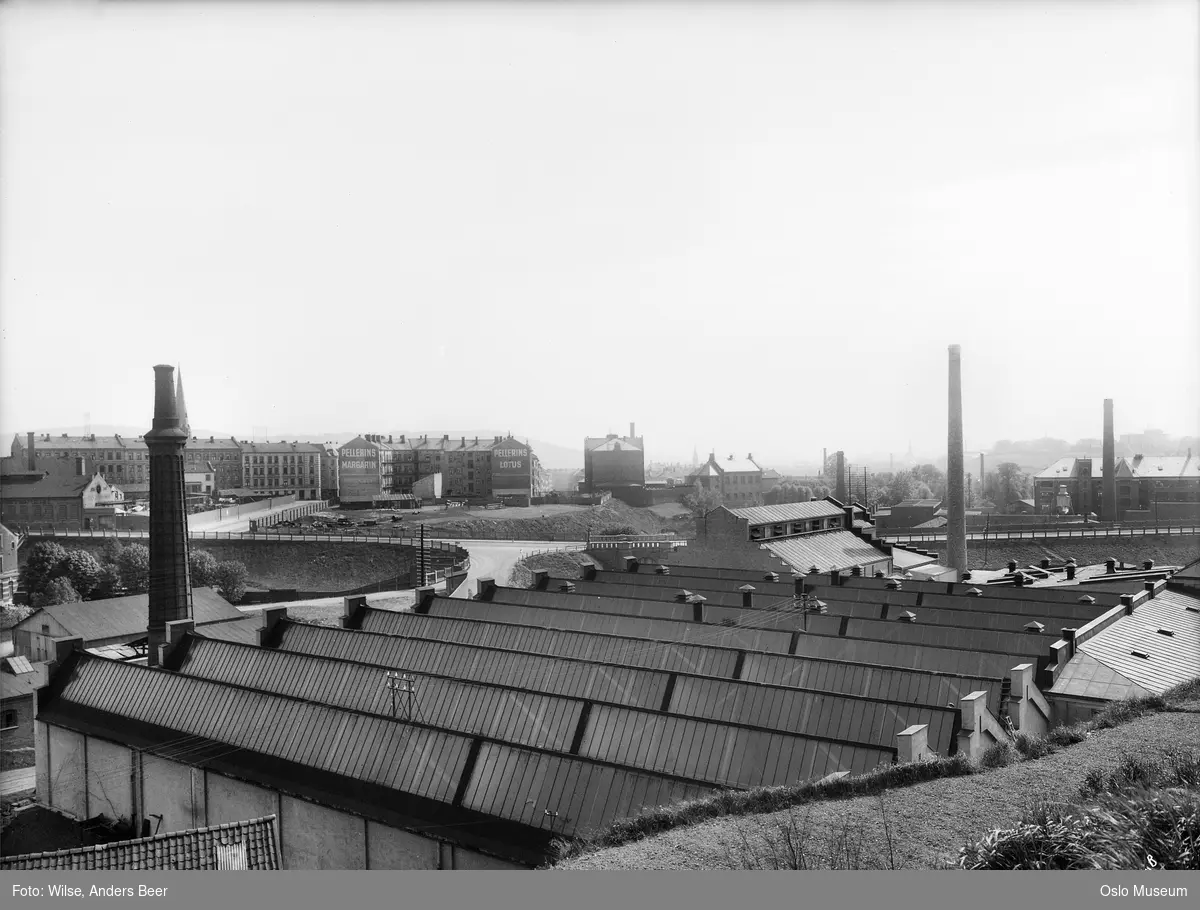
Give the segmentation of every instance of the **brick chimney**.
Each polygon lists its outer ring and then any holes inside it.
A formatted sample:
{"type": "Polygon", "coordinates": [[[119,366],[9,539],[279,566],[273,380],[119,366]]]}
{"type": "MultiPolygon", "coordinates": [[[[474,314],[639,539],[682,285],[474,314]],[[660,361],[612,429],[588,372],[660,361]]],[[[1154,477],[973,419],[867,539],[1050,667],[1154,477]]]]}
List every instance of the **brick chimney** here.
{"type": "Polygon", "coordinates": [[[155,369],[155,401],[152,428],[144,437],[149,451],[150,506],[149,527],[150,573],[148,631],[148,666],[158,666],[161,645],[167,642],[167,623],[193,618],[188,559],[188,547],[184,477],[184,452],[188,437],[178,409],[172,367],[158,364],[155,369]]]}
{"type": "Polygon", "coordinates": [[[956,570],[955,577],[960,578],[968,569],[966,529],[964,475],[963,424],[961,385],[961,349],[959,345],[949,345],[949,403],[947,448],[947,564],[956,570]]]}
{"type": "Polygon", "coordinates": [[[835,498],[841,503],[846,502],[845,464],[844,453],[840,450],[835,454],[837,475],[835,489],[835,498]]]}
{"type": "Polygon", "coordinates": [[[635,429],[635,425],[632,421],[630,424],[629,436],[631,439],[636,438],[635,429]]]}
{"type": "Polygon", "coordinates": [[[1102,480],[1102,509],[1101,520],[1109,522],[1117,520],[1117,514],[1115,464],[1115,448],[1113,406],[1113,399],[1105,399],[1104,404],[1102,480]]]}

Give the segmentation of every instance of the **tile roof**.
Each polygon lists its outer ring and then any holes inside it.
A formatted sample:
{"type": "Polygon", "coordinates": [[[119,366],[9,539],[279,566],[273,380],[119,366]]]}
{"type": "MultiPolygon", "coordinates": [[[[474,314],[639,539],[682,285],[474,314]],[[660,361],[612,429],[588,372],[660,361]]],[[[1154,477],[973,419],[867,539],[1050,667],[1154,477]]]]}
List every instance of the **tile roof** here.
{"type": "Polygon", "coordinates": [[[789,503],[777,505],[730,508],[726,507],[731,514],[746,521],[752,525],[816,519],[830,517],[839,517],[844,514],[843,509],[827,501],[814,501],[789,503]]]}
{"type": "Polygon", "coordinates": [[[275,823],[277,818],[272,815],[250,820],[168,833],[137,839],[51,852],[0,857],[0,869],[27,870],[279,870],[280,862],[275,823]]]}
{"type": "MultiPolygon", "coordinates": [[[[120,637],[136,638],[146,635],[149,616],[149,597],[148,592],[122,597],[55,605],[41,608],[17,624],[16,628],[33,628],[38,625],[43,614],[48,615],[66,628],[71,635],[81,636],[85,643],[120,637]]],[[[198,626],[235,620],[243,620],[246,616],[210,587],[194,587],[192,593],[194,622],[198,626]]]]}
{"type": "Polygon", "coordinates": [[[244,454],[291,454],[295,453],[306,454],[324,454],[324,447],[315,443],[296,442],[296,443],[281,442],[277,443],[248,443],[240,448],[244,454]]]}
{"type": "Polygon", "coordinates": [[[1138,686],[1159,694],[1174,686],[1200,676],[1200,611],[1200,597],[1173,591],[1161,591],[1155,597],[1141,603],[1131,615],[1122,617],[1095,636],[1082,642],[1077,649],[1094,658],[1138,686]],[[1164,634],[1158,630],[1171,631],[1172,635],[1164,634]]]}
{"type": "Polygon", "coordinates": [[[822,571],[847,569],[885,560],[888,556],[850,531],[842,530],[816,533],[766,542],[761,546],[803,573],[815,565],[822,571]]]}

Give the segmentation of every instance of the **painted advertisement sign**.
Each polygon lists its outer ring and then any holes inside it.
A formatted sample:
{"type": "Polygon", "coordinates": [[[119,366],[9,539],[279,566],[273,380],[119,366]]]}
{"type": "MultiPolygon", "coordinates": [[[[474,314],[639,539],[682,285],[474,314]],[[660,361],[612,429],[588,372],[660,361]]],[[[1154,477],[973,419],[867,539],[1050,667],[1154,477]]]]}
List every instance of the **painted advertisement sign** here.
{"type": "Polygon", "coordinates": [[[348,443],[338,451],[339,489],[339,497],[344,501],[368,501],[380,494],[380,473],[378,449],[360,437],[348,443]]]}
{"type": "Polygon", "coordinates": [[[532,453],[530,447],[510,437],[504,440],[492,449],[491,460],[493,493],[498,496],[509,494],[529,494],[532,481],[532,453]]]}

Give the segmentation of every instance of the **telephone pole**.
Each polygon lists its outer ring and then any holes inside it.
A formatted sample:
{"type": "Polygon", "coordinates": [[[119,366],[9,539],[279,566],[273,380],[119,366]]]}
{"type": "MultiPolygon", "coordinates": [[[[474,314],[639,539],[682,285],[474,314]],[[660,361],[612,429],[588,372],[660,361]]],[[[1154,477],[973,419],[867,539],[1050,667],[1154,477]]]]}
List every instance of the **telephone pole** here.
{"type": "Polygon", "coordinates": [[[404,719],[410,722],[412,718],[412,704],[415,693],[415,678],[411,674],[388,671],[385,675],[385,686],[389,689],[391,697],[391,714],[393,718],[397,718],[397,693],[404,695],[404,719]]]}

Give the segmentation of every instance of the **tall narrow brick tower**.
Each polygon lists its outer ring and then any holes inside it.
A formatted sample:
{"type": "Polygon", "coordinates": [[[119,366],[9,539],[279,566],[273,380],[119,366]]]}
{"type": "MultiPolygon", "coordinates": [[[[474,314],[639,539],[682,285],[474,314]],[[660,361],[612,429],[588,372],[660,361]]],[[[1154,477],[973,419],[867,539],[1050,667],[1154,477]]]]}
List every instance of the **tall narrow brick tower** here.
{"type": "Polygon", "coordinates": [[[1104,399],[1102,455],[1102,488],[1101,521],[1114,522],[1118,519],[1115,466],[1114,399],[1104,399]]]}
{"type": "MultiPolygon", "coordinates": [[[[144,437],[149,450],[150,494],[149,538],[150,568],[148,640],[148,665],[158,665],[159,646],[165,642],[166,622],[192,618],[192,603],[189,573],[186,504],[184,477],[184,451],[188,438],[185,415],[179,412],[171,366],[157,365],[155,369],[155,399],[152,429],[144,437]]],[[[178,395],[182,401],[182,384],[178,395]]]]}
{"type": "Polygon", "coordinates": [[[961,350],[959,345],[949,345],[949,403],[947,466],[947,565],[956,570],[956,581],[961,580],[968,567],[966,530],[964,476],[964,449],[961,380],[961,350]]]}

